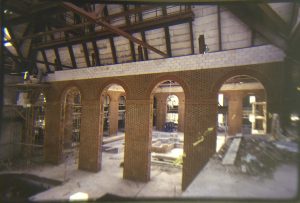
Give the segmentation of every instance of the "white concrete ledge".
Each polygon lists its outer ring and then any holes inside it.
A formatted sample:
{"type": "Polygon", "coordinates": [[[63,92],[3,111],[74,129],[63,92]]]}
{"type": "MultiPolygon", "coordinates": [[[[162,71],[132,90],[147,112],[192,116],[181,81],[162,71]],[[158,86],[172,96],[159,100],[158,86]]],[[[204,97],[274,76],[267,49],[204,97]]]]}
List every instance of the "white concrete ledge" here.
{"type": "Polygon", "coordinates": [[[209,53],[202,55],[193,55],[171,58],[128,63],[95,67],[58,71],[49,75],[45,78],[47,82],[63,81],[98,78],[132,75],[138,75],[156,73],[172,72],[188,70],[193,70],[218,68],[247,65],[250,64],[257,64],[283,61],[285,56],[284,52],[278,48],[272,45],[266,45],[262,46],[232,50],[209,53]]]}

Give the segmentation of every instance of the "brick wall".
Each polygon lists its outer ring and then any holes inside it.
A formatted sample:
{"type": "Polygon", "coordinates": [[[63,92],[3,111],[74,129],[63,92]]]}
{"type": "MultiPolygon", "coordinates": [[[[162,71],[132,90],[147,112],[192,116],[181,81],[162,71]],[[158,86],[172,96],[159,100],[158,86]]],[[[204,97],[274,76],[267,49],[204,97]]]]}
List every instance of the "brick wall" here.
{"type": "MultiPolygon", "coordinates": [[[[151,94],[156,85],[167,80],[174,80],[181,85],[185,93],[184,136],[184,151],[186,155],[184,159],[182,183],[182,189],[186,188],[206,163],[215,151],[216,139],[215,129],[217,122],[217,95],[220,88],[225,81],[231,77],[238,75],[247,75],[257,79],[265,86],[268,103],[268,112],[280,112],[281,108],[282,82],[282,73],[283,63],[277,62],[260,64],[246,65],[235,65],[224,68],[217,68],[199,69],[184,71],[175,71],[166,73],[144,74],[124,76],[122,65],[113,66],[114,69],[120,68],[120,76],[116,76],[81,80],[52,82],[46,94],[47,98],[46,125],[46,160],[55,163],[59,160],[61,151],[60,144],[62,126],[59,121],[60,109],[60,97],[65,90],[75,85],[81,91],[82,95],[81,141],[80,145],[79,168],[91,171],[99,171],[101,167],[101,148],[102,132],[98,125],[103,122],[100,116],[100,95],[109,84],[120,84],[126,92],[126,111],[124,173],[124,178],[139,181],[150,181],[150,164],[152,117],[152,105],[151,94]],[[192,146],[206,130],[211,127],[215,128],[200,145],[192,146]]],[[[159,67],[169,67],[172,61],[183,60],[176,58],[171,59],[164,59],[163,64],[156,61],[139,62],[131,64],[133,68],[151,68],[151,64],[155,64],[159,67]]],[[[196,59],[193,61],[185,60],[177,64],[183,69],[192,67],[187,64],[198,63],[196,59]]],[[[91,74],[95,71],[91,68],[89,75],[92,78],[99,73],[91,74]]],[[[274,49],[274,47],[258,47],[258,54],[260,49],[274,49]]],[[[231,56],[242,64],[246,63],[235,56],[231,56]]],[[[249,62],[251,54],[249,52],[244,59],[249,62]]],[[[265,53],[269,57],[276,57],[269,53],[265,53]]],[[[203,58],[208,55],[198,56],[203,58]]],[[[280,60],[279,55],[278,58],[272,60],[280,60]]],[[[85,68],[86,73],[90,70],[85,68]]],[[[251,52],[254,56],[256,52],[251,52]]]]}

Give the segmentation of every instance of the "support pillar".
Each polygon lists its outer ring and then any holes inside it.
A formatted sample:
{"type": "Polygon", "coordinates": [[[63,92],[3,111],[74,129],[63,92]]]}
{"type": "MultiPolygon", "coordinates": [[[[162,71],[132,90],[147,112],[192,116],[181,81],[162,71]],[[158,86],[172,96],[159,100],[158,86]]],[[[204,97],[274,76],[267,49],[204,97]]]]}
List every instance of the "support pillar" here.
{"type": "Polygon", "coordinates": [[[118,131],[118,120],[119,100],[119,93],[109,92],[110,99],[109,110],[109,135],[112,136],[116,136],[118,131]]]}
{"type": "Polygon", "coordinates": [[[101,142],[102,142],[103,130],[101,126],[103,126],[103,119],[100,119],[100,117],[103,118],[103,110],[100,116],[100,108],[103,109],[100,105],[100,99],[95,97],[96,93],[88,94],[86,91],[85,94],[82,98],[82,107],[81,126],[79,156],[79,169],[94,172],[98,172],[101,168],[102,149],[101,142]]]}
{"type": "Polygon", "coordinates": [[[152,117],[153,111],[151,111],[152,102],[148,100],[131,100],[127,97],[126,104],[126,124],[125,128],[126,132],[125,140],[124,169],[123,175],[124,179],[129,179],[129,180],[145,182],[150,180],[151,145],[152,125],[152,117]]]}
{"type": "Polygon", "coordinates": [[[237,133],[241,133],[243,116],[243,93],[238,91],[233,91],[229,93],[227,93],[228,97],[228,131],[229,135],[236,135],[237,133]]]}

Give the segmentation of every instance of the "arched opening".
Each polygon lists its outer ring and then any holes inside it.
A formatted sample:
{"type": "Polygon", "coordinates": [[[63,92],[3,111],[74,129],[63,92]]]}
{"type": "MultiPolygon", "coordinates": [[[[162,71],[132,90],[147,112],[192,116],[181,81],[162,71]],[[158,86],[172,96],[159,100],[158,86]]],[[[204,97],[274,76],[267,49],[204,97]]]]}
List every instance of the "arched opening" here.
{"type": "Polygon", "coordinates": [[[67,162],[69,160],[74,159],[74,164],[78,164],[80,137],[81,112],[81,94],[77,87],[73,87],[69,89],[68,89],[65,95],[63,108],[64,106],[64,112],[63,135],[63,154],[64,162],[67,162]]]}
{"type": "Polygon", "coordinates": [[[171,80],[163,81],[156,85],[151,94],[152,109],[151,110],[153,116],[151,120],[153,122],[151,132],[152,136],[151,143],[151,179],[157,179],[164,178],[159,174],[165,173],[164,175],[170,176],[170,182],[166,182],[170,187],[181,188],[182,169],[183,161],[183,153],[184,135],[183,131],[184,123],[184,117],[185,97],[184,90],[178,82],[171,80]]]}
{"type": "Polygon", "coordinates": [[[112,171],[119,176],[122,177],[122,167],[124,158],[125,136],[125,126],[126,104],[126,93],[123,87],[117,84],[110,84],[102,91],[100,99],[100,132],[103,136],[101,141],[102,145],[102,171],[108,171],[111,173],[112,171]]]}
{"type": "Polygon", "coordinates": [[[225,141],[227,135],[232,136],[243,134],[266,134],[267,126],[267,106],[266,95],[265,90],[262,84],[256,79],[252,77],[245,75],[240,75],[229,78],[225,81],[221,87],[218,94],[218,109],[217,148],[217,152],[225,141]]]}
{"type": "Polygon", "coordinates": [[[33,111],[34,115],[33,120],[33,138],[34,136],[33,143],[33,151],[34,157],[40,160],[41,162],[43,159],[43,149],[44,145],[45,127],[45,114],[46,102],[46,98],[43,92],[41,92],[38,96],[36,100],[33,105],[33,111]]]}
{"type": "Polygon", "coordinates": [[[118,133],[121,132],[125,132],[125,123],[126,107],[126,100],[125,96],[120,96],[119,99],[119,103],[118,120],[118,133]]]}

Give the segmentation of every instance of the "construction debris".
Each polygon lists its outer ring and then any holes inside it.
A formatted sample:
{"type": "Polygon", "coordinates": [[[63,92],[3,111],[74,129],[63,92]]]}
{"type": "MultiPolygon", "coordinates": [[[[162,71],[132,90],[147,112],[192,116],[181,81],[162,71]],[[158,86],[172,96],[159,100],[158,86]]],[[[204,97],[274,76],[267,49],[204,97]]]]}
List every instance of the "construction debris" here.
{"type": "MultiPolygon", "coordinates": [[[[281,141],[276,141],[268,135],[261,136],[255,135],[244,135],[241,140],[240,147],[236,159],[235,166],[243,173],[256,176],[270,176],[279,164],[290,162],[296,162],[298,154],[298,147],[297,143],[293,142],[281,141]]],[[[216,157],[223,159],[225,154],[230,146],[231,142],[234,142],[235,139],[228,139],[227,141],[219,152],[216,157]]]]}

